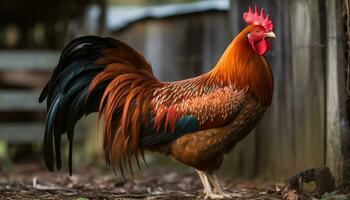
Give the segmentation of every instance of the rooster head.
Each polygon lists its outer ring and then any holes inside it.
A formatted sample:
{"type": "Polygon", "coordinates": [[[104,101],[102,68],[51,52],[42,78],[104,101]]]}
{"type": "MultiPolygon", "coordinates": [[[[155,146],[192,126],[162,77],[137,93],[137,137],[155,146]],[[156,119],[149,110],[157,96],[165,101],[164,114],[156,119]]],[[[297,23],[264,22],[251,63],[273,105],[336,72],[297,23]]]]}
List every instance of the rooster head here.
{"type": "Polygon", "coordinates": [[[272,31],[273,29],[273,24],[268,14],[265,18],[264,8],[263,10],[262,8],[260,13],[259,14],[258,9],[256,5],[254,13],[251,8],[250,6],[248,12],[244,12],[243,18],[247,24],[254,26],[251,30],[247,35],[247,37],[251,46],[255,52],[259,55],[264,55],[270,48],[269,38],[275,38],[276,36],[274,32],[272,31]]]}

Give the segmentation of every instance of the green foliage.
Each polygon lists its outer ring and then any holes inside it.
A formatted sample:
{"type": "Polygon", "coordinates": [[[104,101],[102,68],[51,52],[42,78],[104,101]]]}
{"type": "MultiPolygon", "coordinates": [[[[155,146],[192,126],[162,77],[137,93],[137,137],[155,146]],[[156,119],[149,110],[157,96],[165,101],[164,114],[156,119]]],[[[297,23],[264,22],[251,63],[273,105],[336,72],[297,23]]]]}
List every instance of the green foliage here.
{"type": "Polygon", "coordinates": [[[7,152],[7,144],[3,141],[0,140],[0,158],[4,158],[6,156],[7,152]]]}

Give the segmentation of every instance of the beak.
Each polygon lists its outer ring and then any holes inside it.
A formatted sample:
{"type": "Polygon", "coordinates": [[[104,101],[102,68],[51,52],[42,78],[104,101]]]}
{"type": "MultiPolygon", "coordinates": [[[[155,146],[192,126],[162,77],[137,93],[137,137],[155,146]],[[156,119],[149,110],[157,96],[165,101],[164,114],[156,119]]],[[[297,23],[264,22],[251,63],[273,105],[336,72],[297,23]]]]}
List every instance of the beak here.
{"type": "Polygon", "coordinates": [[[269,32],[265,33],[265,36],[269,38],[276,38],[276,37],[275,33],[271,31],[272,32],[269,32]]]}

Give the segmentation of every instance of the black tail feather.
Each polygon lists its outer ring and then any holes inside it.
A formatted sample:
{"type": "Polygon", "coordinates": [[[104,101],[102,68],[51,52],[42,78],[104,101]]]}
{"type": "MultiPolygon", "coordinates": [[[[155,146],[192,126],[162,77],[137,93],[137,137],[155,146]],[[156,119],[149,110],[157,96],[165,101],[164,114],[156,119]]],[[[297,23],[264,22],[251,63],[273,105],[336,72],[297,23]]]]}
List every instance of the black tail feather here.
{"type": "Polygon", "coordinates": [[[70,175],[72,172],[72,152],[74,132],[74,127],[76,123],[83,115],[98,111],[99,100],[107,84],[102,84],[90,95],[89,100],[85,101],[90,83],[97,74],[104,70],[106,66],[100,65],[96,65],[95,62],[101,56],[101,50],[107,48],[112,48],[119,43],[112,39],[93,36],[85,36],[73,40],[66,46],[62,53],[58,64],[54,71],[50,80],[44,88],[39,98],[39,102],[43,102],[47,98],[47,106],[48,110],[45,129],[43,151],[46,166],[50,171],[54,171],[54,164],[56,159],[56,168],[61,169],[61,135],[67,132],[69,144],[69,151],[68,158],[70,175]]]}

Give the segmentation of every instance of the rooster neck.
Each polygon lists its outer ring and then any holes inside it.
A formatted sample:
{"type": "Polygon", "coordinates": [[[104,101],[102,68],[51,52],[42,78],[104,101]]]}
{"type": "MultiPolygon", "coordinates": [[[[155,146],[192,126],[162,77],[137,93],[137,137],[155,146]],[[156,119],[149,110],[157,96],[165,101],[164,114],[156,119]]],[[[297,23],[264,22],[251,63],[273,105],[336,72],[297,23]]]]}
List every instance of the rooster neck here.
{"type": "Polygon", "coordinates": [[[252,28],[248,27],[239,34],[226,50],[219,61],[215,67],[210,73],[210,77],[215,80],[220,81],[228,85],[235,85],[239,88],[248,88],[251,94],[257,98],[263,105],[267,106],[271,104],[272,97],[273,93],[273,78],[271,70],[269,64],[264,56],[258,56],[251,47],[246,36],[251,29],[252,28]]]}

